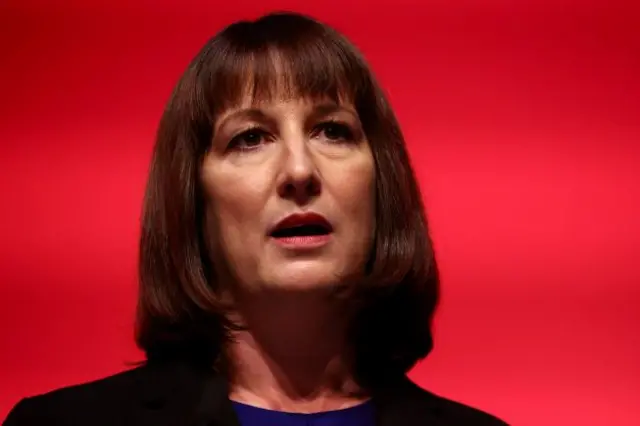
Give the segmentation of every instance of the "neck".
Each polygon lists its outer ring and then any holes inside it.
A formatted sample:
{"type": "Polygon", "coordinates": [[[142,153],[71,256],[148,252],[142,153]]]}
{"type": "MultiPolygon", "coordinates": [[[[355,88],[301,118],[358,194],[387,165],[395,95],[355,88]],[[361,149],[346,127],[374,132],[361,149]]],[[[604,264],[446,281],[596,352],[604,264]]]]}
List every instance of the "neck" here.
{"type": "Polygon", "coordinates": [[[227,348],[227,357],[231,360],[230,379],[230,396],[232,400],[270,409],[295,412],[310,412],[344,408],[355,405],[366,399],[362,391],[356,384],[352,376],[350,349],[347,342],[348,310],[335,302],[319,301],[317,295],[260,295],[256,297],[245,297],[237,305],[237,316],[246,330],[235,332],[227,348]]]}

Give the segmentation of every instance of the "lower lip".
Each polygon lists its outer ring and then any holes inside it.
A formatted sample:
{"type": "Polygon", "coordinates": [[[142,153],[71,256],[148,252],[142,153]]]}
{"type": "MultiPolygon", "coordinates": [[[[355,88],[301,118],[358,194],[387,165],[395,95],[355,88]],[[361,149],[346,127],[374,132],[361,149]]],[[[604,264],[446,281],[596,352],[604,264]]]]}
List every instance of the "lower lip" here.
{"type": "Polygon", "coordinates": [[[293,249],[309,249],[321,247],[325,245],[329,242],[331,238],[331,234],[324,235],[300,236],[291,237],[273,238],[273,239],[277,244],[286,248],[293,249]]]}

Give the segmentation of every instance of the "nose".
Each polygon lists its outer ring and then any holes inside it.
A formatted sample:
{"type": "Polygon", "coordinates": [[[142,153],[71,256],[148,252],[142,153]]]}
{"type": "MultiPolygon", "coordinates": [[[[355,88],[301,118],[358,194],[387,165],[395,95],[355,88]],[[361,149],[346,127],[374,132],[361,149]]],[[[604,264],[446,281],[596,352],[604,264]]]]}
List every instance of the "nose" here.
{"type": "Polygon", "coordinates": [[[284,143],[284,148],[283,159],[280,178],[278,184],[278,193],[281,197],[295,201],[299,205],[307,204],[312,199],[320,194],[321,186],[319,177],[314,159],[304,138],[297,138],[293,143],[284,143]]]}

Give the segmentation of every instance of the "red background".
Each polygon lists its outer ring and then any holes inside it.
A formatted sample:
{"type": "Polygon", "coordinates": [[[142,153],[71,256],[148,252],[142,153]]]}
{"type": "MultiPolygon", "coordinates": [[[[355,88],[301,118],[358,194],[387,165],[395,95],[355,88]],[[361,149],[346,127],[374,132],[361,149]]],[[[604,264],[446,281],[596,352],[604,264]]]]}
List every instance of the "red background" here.
{"type": "Polygon", "coordinates": [[[308,12],[342,30],[363,50],[389,94],[405,132],[426,199],[442,270],[444,294],[436,325],[436,350],[413,374],[418,383],[438,393],[486,409],[517,425],[640,425],[640,271],[637,264],[640,245],[640,8],[629,1],[369,1],[328,0],[305,2],[265,0],[259,3],[183,0],[179,2],[61,0],[57,2],[9,0],[0,5],[0,199],[0,420],[21,397],[120,371],[126,361],[137,360],[131,329],[135,292],[137,219],[155,127],[175,81],[208,37],[232,21],[278,8],[308,12]]]}

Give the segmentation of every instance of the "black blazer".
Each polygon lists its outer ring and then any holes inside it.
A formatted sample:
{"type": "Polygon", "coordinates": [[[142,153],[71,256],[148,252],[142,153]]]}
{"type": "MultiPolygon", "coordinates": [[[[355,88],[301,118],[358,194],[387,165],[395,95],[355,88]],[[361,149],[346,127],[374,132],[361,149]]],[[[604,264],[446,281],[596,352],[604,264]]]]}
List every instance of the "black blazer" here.
{"type": "MultiPolygon", "coordinates": [[[[232,405],[228,399],[225,380],[209,371],[202,371],[181,363],[168,363],[163,365],[146,365],[93,382],[60,389],[43,395],[22,399],[10,412],[3,425],[8,426],[183,426],[239,426],[232,405]]],[[[378,413],[378,425],[383,426],[501,426],[507,424],[490,415],[475,409],[429,393],[407,379],[372,397],[378,413]]]]}

